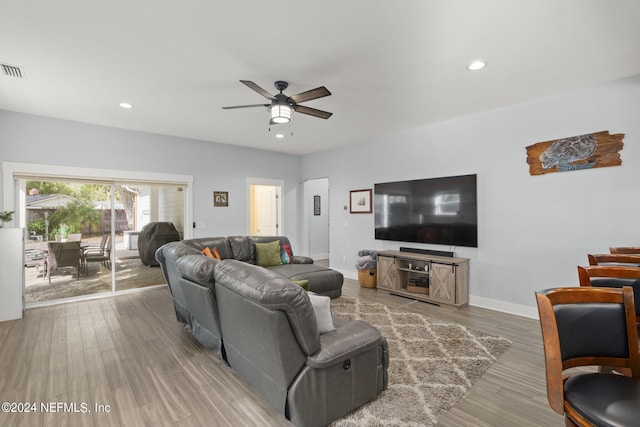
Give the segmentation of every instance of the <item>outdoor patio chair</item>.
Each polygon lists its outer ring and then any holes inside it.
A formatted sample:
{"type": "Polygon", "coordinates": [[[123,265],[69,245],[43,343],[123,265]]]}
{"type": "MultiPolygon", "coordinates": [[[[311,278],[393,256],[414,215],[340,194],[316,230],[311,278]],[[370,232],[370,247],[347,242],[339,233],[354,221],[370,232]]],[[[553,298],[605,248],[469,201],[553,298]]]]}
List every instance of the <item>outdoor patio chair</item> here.
{"type": "Polygon", "coordinates": [[[51,283],[51,274],[53,270],[55,270],[66,267],[72,267],[76,269],[77,278],[79,278],[81,267],[82,254],[79,240],[74,242],[49,242],[48,245],[47,273],[49,278],[49,283],[51,283]]]}
{"type": "Polygon", "coordinates": [[[92,245],[82,246],[85,251],[95,250],[99,250],[103,249],[106,245],[107,240],[110,236],[110,233],[104,233],[101,238],[99,245],[92,245]]]}
{"type": "Polygon", "coordinates": [[[107,233],[102,236],[101,242],[99,247],[92,247],[90,246],[85,248],[82,257],[83,267],[86,271],[89,262],[100,262],[106,269],[111,269],[111,255],[112,243],[111,234],[107,233]]]}

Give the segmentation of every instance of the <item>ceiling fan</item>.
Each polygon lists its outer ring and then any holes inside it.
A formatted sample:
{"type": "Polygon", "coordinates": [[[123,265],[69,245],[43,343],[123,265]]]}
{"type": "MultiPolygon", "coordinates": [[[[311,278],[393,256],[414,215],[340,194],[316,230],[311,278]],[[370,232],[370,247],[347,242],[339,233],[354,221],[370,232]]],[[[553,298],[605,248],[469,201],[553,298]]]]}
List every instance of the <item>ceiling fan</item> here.
{"type": "Polygon", "coordinates": [[[299,103],[331,95],[331,92],[323,86],[290,96],[283,94],[283,91],[287,89],[288,83],[284,81],[277,81],[273,84],[280,93],[275,95],[272,95],[252,81],[242,80],[239,81],[272,102],[269,104],[257,104],[236,106],[222,107],[224,109],[230,109],[260,107],[267,107],[270,112],[270,124],[275,124],[288,123],[291,119],[292,111],[324,119],[331,117],[333,113],[328,112],[300,105],[299,103]]]}

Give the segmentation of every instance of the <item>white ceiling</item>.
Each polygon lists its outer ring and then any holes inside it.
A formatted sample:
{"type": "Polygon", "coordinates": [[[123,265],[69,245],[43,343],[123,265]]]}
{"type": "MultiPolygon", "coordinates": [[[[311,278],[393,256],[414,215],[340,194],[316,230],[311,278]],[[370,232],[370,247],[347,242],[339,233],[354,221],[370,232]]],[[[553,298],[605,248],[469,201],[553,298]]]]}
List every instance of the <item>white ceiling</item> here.
{"type": "Polygon", "coordinates": [[[331,0],[315,1],[277,0],[267,1],[171,0],[24,0],[2,2],[0,13],[0,62],[25,68],[26,80],[0,75],[0,109],[149,132],[297,154],[303,154],[582,87],[640,74],[640,0],[331,0]],[[267,100],[240,83],[238,79],[251,80],[273,94],[275,80],[289,81],[288,95],[325,85],[333,95],[302,104],[335,113],[328,121],[295,113],[290,124],[269,127],[266,108],[222,110],[223,106],[263,103],[267,100]],[[489,66],[478,72],[466,71],[466,65],[478,57],[486,60],[489,66]],[[130,111],[117,107],[123,100],[135,105],[130,111]],[[275,130],[284,130],[286,137],[280,140],[274,137],[275,130]]]}

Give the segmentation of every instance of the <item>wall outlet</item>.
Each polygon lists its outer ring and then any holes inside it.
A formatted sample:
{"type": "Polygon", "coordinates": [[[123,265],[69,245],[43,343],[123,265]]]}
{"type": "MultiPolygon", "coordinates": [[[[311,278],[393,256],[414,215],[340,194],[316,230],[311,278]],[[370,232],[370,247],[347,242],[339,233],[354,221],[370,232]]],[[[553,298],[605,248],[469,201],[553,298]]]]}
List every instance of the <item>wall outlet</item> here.
{"type": "Polygon", "coordinates": [[[347,259],[346,256],[343,256],[342,260],[344,264],[345,262],[346,264],[347,259]]]}

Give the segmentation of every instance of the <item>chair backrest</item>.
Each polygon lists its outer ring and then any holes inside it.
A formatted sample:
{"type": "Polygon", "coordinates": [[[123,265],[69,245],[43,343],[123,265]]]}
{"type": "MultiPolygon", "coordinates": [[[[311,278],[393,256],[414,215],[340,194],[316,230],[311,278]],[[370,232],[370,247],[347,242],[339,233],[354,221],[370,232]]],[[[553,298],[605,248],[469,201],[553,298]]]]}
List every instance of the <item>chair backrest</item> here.
{"type": "Polygon", "coordinates": [[[81,233],[71,233],[73,234],[68,234],[67,238],[67,242],[70,242],[81,241],[82,235],[81,233]]]}
{"type": "Polygon", "coordinates": [[[630,287],[612,288],[575,287],[571,288],[559,288],[536,292],[536,298],[540,319],[545,357],[548,400],[552,409],[562,415],[564,411],[563,370],[581,366],[599,366],[623,368],[630,368],[633,377],[640,378],[640,355],[635,313],[633,305],[633,292],[630,287]]]}
{"type": "Polygon", "coordinates": [[[640,279],[640,268],[637,267],[605,265],[591,265],[586,267],[578,266],[579,286],[592,286],[592,278],[608,278],[631,279],[640,279]]]}
{"type": "Polygon", "coordinates": [[[621,288],[625,286],[629,286],[633,289],[633,293],[637,296],[634,301],[637,320],[640,323],[640,268],[636,267],[604,265],[597,265],[585,267],[578,266],[579,286],[587,286],[609,288],[621,288]]]}
{"type": "Polygon", "coordinates": [[[49,259],[48,261],[52,268],[69,267],[78,267],[81,256],[80,248],[81,248],[79,240],[72,242],[49,242],[48,245],[49,259]]]}
{"type": "Polygon", "coordinates": [[[101,250],[106,247],[107,240],[110,239],[111,235],[111,233],[104,233],[101,238],[100,244],[99,246],[101,250]]]}
{"type": "Polygon", "coordinates": [[[640,266],[640,254],[588,254],[587,257],[588,257],[589,265],[614,264],[619,265],[630,264],[627,266],[640,266]]]}
{"type": "Polygon", "coordinates": [[[610,250],[611,254],[640,254],[640,247],[610,247],[610,250]]]}
{"type": "Polygon", "coordinates": [[[93,255],[97,255],[108,256],[110,255],[111,247],[111,233],[106,233],[102,235],[100,243],[99,248],[93,246],[86,249],[87,252],[93,255]]]}
{"type": "Polygon", "coordinates": [[[111,233],[108,233],[106,236],[106,241],[105,239],[104,245],[101,246],[101,249],[105,255],[109,255],[111,251],[112,247],[112,238],[111,233]]]}

